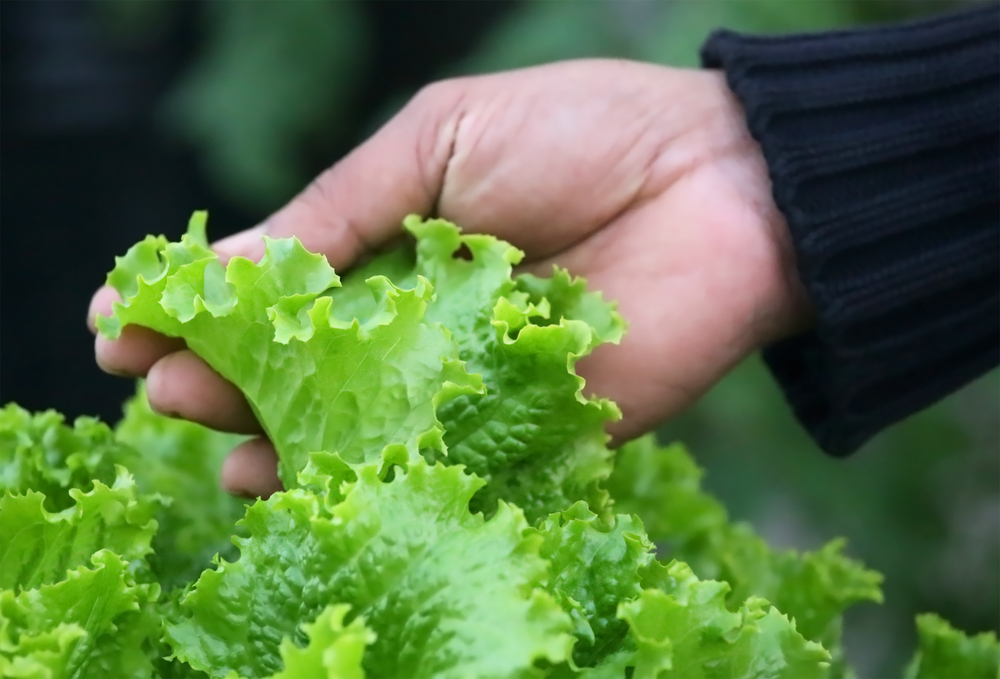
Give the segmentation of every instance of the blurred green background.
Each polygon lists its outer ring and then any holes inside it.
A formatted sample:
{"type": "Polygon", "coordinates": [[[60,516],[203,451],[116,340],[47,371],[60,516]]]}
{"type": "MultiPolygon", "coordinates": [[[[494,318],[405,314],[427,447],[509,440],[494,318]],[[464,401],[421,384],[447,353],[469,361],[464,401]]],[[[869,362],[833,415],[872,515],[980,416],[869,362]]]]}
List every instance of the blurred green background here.
{"type": "MultiPolygon", "coordinates": [[[[373,131],[413,94],[422,81],[455,75],[481,73],[576,57],[620,57],[696,68],[698,48],[713,27],[773,33],[853,26],[922,16],[956,7],[956,2],[881,0],[557,0],[492,3],[437,3],[433,20],[423,18],[418,3],[376,4],[381,23],[374,22],[372,4],[348,0],[202,2],[197,4],[105,1],[88,4],[105,40],[126,47],[154,43],[183,12],[196,14],[193,53],[155,102],[154,132],[190,150],[204,179],[220,199],[248,218],[261,218],[301,189],[313,174],[373,131]],[[440,55],[430,72],[407,78],[384,66],[419,58],[425,51],[440,55]],[[384,30],[387,14],[402,17],[397,34],[384,30]]],[[[839,534],[850,538],[850,552],[886,575],[884,606],[863,606],[848,616],[846,635],[848,655],[863,677],[896,676],[914,646],[913,614],[935,610],[968,631],[1000,628],[1000,379],[996,371],[930,409],[884,432],[849,460],[827,459],[797,426],[762,363],[753,357],[727,377],[699,404],[661,429],[664,440],[683,440],[708,472],[707,485],[725,501],[735,517],[751,521],[774,545],[810,549],[839,534]]]]}

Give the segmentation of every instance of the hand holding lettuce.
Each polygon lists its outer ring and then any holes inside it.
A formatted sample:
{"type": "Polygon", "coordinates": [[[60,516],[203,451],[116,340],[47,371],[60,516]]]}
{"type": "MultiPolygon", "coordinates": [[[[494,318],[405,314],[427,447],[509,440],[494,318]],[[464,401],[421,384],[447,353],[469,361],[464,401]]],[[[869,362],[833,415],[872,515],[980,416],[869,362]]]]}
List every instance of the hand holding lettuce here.
{"type": "MultiPolygon", "coordinates": [[[[607,429],[622,441],[642,434],[692,402],[746,355],[809,322],[795,282],[785,225],[773,205],[766,169],[759,149],[747,132],[739,108],[719,74],[616,61],[581,61],[438,83],[418,94],[398,115],[261,226],[215,244],[223,260],[239,255],[258,263],[265,255],[264,234],[275,240],[295,236],[308,251],[321,254],[341,273],[360,266],[400,238],[399,225],[407,214],[436,215],[462,225],[467,232],[491,234],[514,244],[524,252],[518,270],[549,278],[554,263],[587,279],[592,288],[615,300],[631,327],[620,350],[597,349],[578,365],[589,392],[615,401],[624,416],[607,429]]],[[[132,326],[114,344],[98,338],[98,361],[111,371],[149,377],[149,396],[155,407],[223,430],[257,434],[255,413],[237,391],[182,346],[132,326]]],[[[227,475],[273,465],[273,453],[248,443],[225,469],[227,475]]],[[[246,475],[261,485],[238,484],[255,494],[274,489],[274,476],[246,475]]],[[[105,288],[96,299],[91,313],[110,314],[114,291],[105,288]]],[[[559,351],[579,353],[572,343],[586,340],[554,333],[543,341],[564,342],[559,351]]],[[[225,303],[225,290],[213,288],[209,305],[225,303]]],[[[395,269],[371,269],[400,285],[395,269]]],[[[489,295],[495,282],[484,279],[476,294],[489,295]]],[[[400,276],[413,269],[410,262],[396,262],[400,276]]],[[[611,330],[588,318],[598,335],[611,330]]],[[[360,283],[362,303],[373,298],[360,283]]],[[[475,450],[454,450],[471,460],[475,450]]],[[[548,290],[553,306],[561,293],[548,290]]],[[[146,262],[138,252],[135,267],[146,262]]]]}

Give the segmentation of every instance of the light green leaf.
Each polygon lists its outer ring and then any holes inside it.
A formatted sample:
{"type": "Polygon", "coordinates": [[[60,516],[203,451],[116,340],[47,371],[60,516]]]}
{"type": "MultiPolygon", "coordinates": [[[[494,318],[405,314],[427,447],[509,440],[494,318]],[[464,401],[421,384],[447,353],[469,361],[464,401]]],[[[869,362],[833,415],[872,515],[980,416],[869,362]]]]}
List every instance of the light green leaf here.
{"type": "Polygon", "coordinates": [[[159,526],[152,543],[154,554],[150,556],[151,566],[165,589],[186,585],[211,565],[212,558],[217,552],[232,558],[236,552],[230,538],[236,530],[236,522],[245,514],[245,502],[230,495],[221,489],[219,479],[222,462],[227,454],[246,437],[216,432],[191,422],[162,416],[153,412],[147,402],[144,386],[139,382],[137,395],[126,403],[123,418],[115,427],[115,437],[141,453],[142,463],[133,465],[137,485],[143,493],[159,495],[163,500],[155,518],[159,526]]]}
{"type": "Polygon", "coordinates": [[[539,586],[545,576],[546,562],[538,556],[540,537],[523,535],[528,527],[519,511],[503,503],[490,521],[469,512],[467,503],[483,482],[455,467],[430,467],[418,457],[405,472],[399,468],[390,482],[379,481],[375,465],[363,467],[341,503],[327,509],[322,498],[302,489],[278,494],[249,508],[245,522],[251,537],[240,541],[241,559],[235,563],[224,563],[203,575],[183,605],[184,617],[167,625],[168,640],[179,657],[219,678],[233,670],[243,676],[261,676],[280,670],[279,644],[285,635],[304,643],[296,625],[332,604],[345,603],[378,636],[365,655],[364,668],[371,676],[444,677],[473,676],[525,676],[538,660],[566,661],[572,641],[569,618],[539,586]]]}
{"type": "Polygon", "coordinates": [[[299,648],[287,637],[281,642],[280,651],[284,667],[273,679],[364,679],[362,660],[366,647],[375,641],[375,634],[365,626],[362,618],[356,618],[348,625],[344,626],[344,618],[350,607],[346,605],[333,605],[324,609],[312,624],[303,624],[302,631],[310,638],[307,648],[299,648]]]}
{"type": "MultiPolygon", "coordinates": [[[[7,635],[10,631],[10,622],[0,610],[0,624],[5,628],[0,630],[0,676],[37,679],[58,679],[69,675],[68,668],[73,651],[77,645],[88,633],[77,624],[60,624],[45,632],[23,637],[15,644],[7,635]]],[[[4,595],[0,595],[1,602],[4,595]]]]}
{"type": "Polygon", "coordinates": [[[126,560],[132,571],[147,569],[144,559],[151,551],[150,543],[158,525],[153,518],[156,508],[155,503],[147,498],[138,496],[133,479],[123,467],[118,467],[118,477],[111,488],[96,480],[93,489],[87,493],[75,488],[68,491],[77,504],[59,513],[50,513],[43,506],[45,496],[30,490],[24,495],[10,495],[8,491],[0,500],[0,587],[18,592],[35,589],[42,585],[56,583],[64,579],[68,571],[89,564],[93,555],[99,550],[107,549],[126,560]]]}
{"type": "Polygon", "coordinates": [[[60,511],[73,505],[74,501],[68,492],[72,489],[90,490],[96,480],[110,486],[116,479],[115,464],[133,466],[137,458],[133,450],[118,443],[108,427],[94,418],[82,417],[77,419],[72,427],[67,426],[62,415],[53,411],[33,414],[12,403],[0,410],[0,495],[5,491],[22,495],[30,490],[42,493],[46,497],[45,506],[49,511],[60,511]]]}
{"type": "Polygon", "coordinates": [[[614,305],[606,302],[600,292],[588,292],[585,279],[571,276],[565,269],[554,267],[551,278],[543,278],[528,274],[520,274],[516,280],[516,289],[528,294],[531,301],[540,305],[544,299],[551,307],[546,324],[557,323],[564,318],[585,322],[592,330],[591,349],[603,343],[617,343],[621,341],[626,329],[624,319],[614,311],[614,305]]]}
{"type": "Polygon", "coordinates": [[[701,578],[725,580],[732,588],[728,603],[733,607],[752,596],[764,597],[795,621],[800,632],[808,639],[820,642],[833,651],[836,661],[841,662],[839,645],[842,612],[850,606],[863,601],[881,601],[881,575],[844,556],[842,540],[834,540],[819,551],[800,554],[793,551],[772,552],[765,542],[745,524],[731,524],[725,510],[717,500],[700,489],[701,472],[681,446],[659,447],[651,435],[625,445],[618,453],[616,466],[608,485],[617,510],[637,513],[647,527],[651,538],[668,548],[670,556],[687,562],[701,578]]]}
{"type": "Polygon", "coordinates": [[[993,632],[984,632],[971,637],[956,629],[934,614],[918,615],[916,621],[921,646],[905,672],[906,679],[997,679],[1000,675],[1000,644],[993,632]]]}
{"type": "Polygon", "coordinates": [[[147,609],[160,593],[156,585],[136,585],[128,571],[128,564],[110,551],[100,550],[91,559],[94,568],[82,567],[68,572],[65,580],[15,594],[11,589],[0,592],[0,653],[15,667],[32,667],[37,677],[49,672],[55,677],[122,677],[128,679],[152,676],[153,666],[143,647],[151,645],[150,635],[158,635],[159,621],[147,609]]]}
{"type": "Polygon", "coordinates": [[[547,589],[572,615],[578,640],[574,650],[574,660],[577,666],[585,667],[593,664],[618,648],[627,632],[627,624],[616,616],[619,603],[633,600],[641,594],[640,571],[652,561],[652,544],[647,540],[641,522],[633,516],[617,515],[610,525],[602,522],[581,501],[565,512],[551,516],[536,529],[543,539],[540,555],[551,562],[547,589]]]}
{"type": "MultiPolygon", "coordinates": [[[[532,523],[583,499],[596,511],[605,512],[606,494],[599,486],[610,472],[610,454],[606,447],[605,423],[621,416],[615,404],[582,396],[583,380],[574,373],[575,362],[602,342],[619,342],[624,330],[624,320],[598,294],[586,292],[584,282],[557,269],[551,280],[527,276],[511,279],[512,270],[524,253],[491,236],[461,233],[455,225],[443,220],[423,221],[412,215],[403,224],[417,239],[415,259],[402,248],[381,257],[344,279],[350,309],[364,319],[373,311],[357,303],[361,279],[380,273],[391,275],[398,284],[426,277],[437,293],[427,308],[426,322],[439,322],[451,332],[469,371],[482,375],[486,393],[467,393],[442,404],[437,414],[444,428],[448,464],[461,464],[488,481],[472,506],[490,513],[501,499],[518,504],[532,523]]],[[[426,450],[432,460],[442,456],[426,450]]]]}
{"type": "MultiPolygon", "coordinates": [[[[241,257],[230,260],[223,279],[217,257],[188,234],[178,244],[143,242],[132,249],[151,250],[164,262],[159,273],[127,268],[126,258],[120,258],[108,282],[132,277],[139,281],[136,294],[129,296],[130,287],[120,286],[124,302],[115,304],[113,317],[97,320],[102,332],[114,338],[124,323],[136,323],[186,340],[187,345],[244,392],[280,455],[279,473],[287,488],[293,486],[311,451],[338,453],[346,462],[357,464],[381,458],[398,463],[416,455],[421,448],[440,449],[442,428],[434,413],[439,402],[482,388],[478,378],[468,375],[457,359],[457,351],[445,328],[421,322],[434,289],[424,280],[404,291],[378,276],[367,282],[377,301],[375,313],[363,323],[338,321],[331,313],[335,298],[321,294],[340,284],[324,257],[307,253],[296,239],[266,240],[267,253],[258,265],[241,257]]],[[[141,259],[130,251],[130,261],[141,259]]]]}
{"type": "Polygon", "coordinates": [[[656,564],[653,577],[659,589],[645,589],[637,600],[620,605],[619,616],[628,621],[635,646],[634,679],[725,677],[762,677],[801,679],[825,677],[830,654],[820,645],[806,639],[796,630],[795,624],[762,599],[751,597],[734,612],[726,609],[727,584],[697,579],[686,564],[673,562],[665,567],[656,564]]]}
{"type": "MultiPolygon", "coordinates": [[[[501,498],[519,505],[533,522],[582,499],[605,515],[606,493],[599,486],[611,471],[603,424],[621,415],[613,402],[584,398],[574,363],[603,341],[619,341],[625,325],[612,306],[561,271],[550,283],[530,276],[515,282],[510,269],[523,256],[515,248],[490,236],[462,235],[453,223],[409,217],[404,224],[417,238],[415,264],[406,272],[408,256],[387,253],[349,278],[344,291],[324,258],[306,253],[296,240],[267,241],[267,254],[259,265],[235,257],[223,275],[214,255],[191,234],[175,245],[149,238],[133,248],[109,277],[124,296],[111,319],[99,319],[101,330],[113,338],[123,323],[137,323],[186,340],[188,345],[245,393],[280,454],[280,474],[287,487],[293,487],[311,452],[335,453],[351,465],[374,461],[402,462],[420,452],[430,459],[465,465],[488,482],[472,506],[492,512],[501,498]],[[398,285],[374,272],[392,272],[398,285]],[[454,256],[464,247],[472,259],[454,256]],[[159,270],[149,263],[163,260],[159,270]]],[[[202,229],[201,216],[191,222],[202,229]]]]}

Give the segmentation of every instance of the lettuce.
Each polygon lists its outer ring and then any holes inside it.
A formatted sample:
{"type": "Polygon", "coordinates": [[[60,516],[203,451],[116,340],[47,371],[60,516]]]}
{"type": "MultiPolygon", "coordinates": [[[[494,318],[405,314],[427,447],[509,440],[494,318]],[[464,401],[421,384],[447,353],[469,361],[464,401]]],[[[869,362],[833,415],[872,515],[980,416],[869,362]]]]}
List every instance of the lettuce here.
{"type": "Polygon", "coordinates": [[[25,676],[150,677],[154,667],[145,648],[158,627],[158,621],[148,604],[156,600],[160,588],[155,584],[137,585],[129,572],[129,564],[109,550],[100,550],[93,555],[88,565],[66,571],[61,581],[20,592],[6,589],[0,594],[0,654],[11,667],[9,677],[16,671],[25,676]]]}
{"type": "Polygon", "coordinates": [[[586,399],[572,366],[603,341],[619,341],[625,324],[609,305],[561,272],[548,287],[527,276],[520,287],[511,277],[511,266],[522,258],[521,252],[489,236],[462,236],[455,226],[441,220],[407,220],[405,225],[417,239],[415,263],[408,272],[395,255],[388,262],[401,284],[374,273],[382,267],[379,259],[347,282],[344,307],[339,304],[342,283],[323,257],[307,253],[295,239],[266,240],[266,254],[259,264],[235,257],[224,270],[206,243],[203,214],[197,212],[180,244],[150,237],[133,247],[108,277],[123,297],[111,317],[97,319],[101,331],[114,338],[123,324],[137,323],[179,338],[243,391],[279,453],[279,473],[286,487],[294,488],[311,452],[331,452],[352,466],[382,461],[384,470],[422,454],[429,460],[461,464],[488,481],[476,504],[490,513],[500,497],[519,505],[532,522],[581,499],[603,511],[607,495],[599,486],[612,469],[603,424],[621,415],[610,401],[586,399]],[[539,295],[552,286],[558,312],[583,315],[597,324],[565,315],[552,319],[552,303],[539,295]],[[464,246],[472,253],[471,261],[453,256],[464,246]]]}
{"type": "Polygon", "coordinates": [[[287,638],[283,640],[280,649],[284,669],[273,677],[275,679],[362,679],[365,675],[360,663],[366,648],[377,639],[372,631],[365,626],[362,618],[355,618],[346,628],[342,622],[350,607],[342,604],[329,606],[323,610],[314,622],[301,625],[302,632],[309,637],[309,644],[302,649],[287,638]]]}
{"type": "Polygon", "coordinates": [[[971,637],[952,627],[935,614],[917,615],[917,628],[920,639],[920,648],[905,672],[906,679],[995,679],[1000,675],[1000,645],[994,632],[985,632],[971,637]]]}
{"type": "Polygon", "coordinates": [[[236,521],[243,516],[247,503],[222,491],[218,478],[225,455],[246,437],[216,432],[196,424],[159,415],[153,412],[146,398],[144,387],[140,382],[136,396],[125,403],[124,416],[115,428],[115,438],[121,444],[125,444],[141,456],[141,464],[134,465],[137,486],[141,492],[157,497],[161,508],[155,516],[158,528],[152,542],[153,553],[148,558],[165,591],[189,584],[210,564],[215,553],[230,557],[236,553],[231,539],[236,521]]]}
{"type": "MultiPolygon", "coordinates": [[[[723,507],[700,489],[700,472],[682,447],[659,448],[650,436],[612,451],[603,427],[621,415],[613,402],[584,396],[575,363],[603,343],[620,341],[625,325],[613,305],[559,268],[548,278],[513,274],[521,251],[490,236],[464,235],[448,221],[408,218],[404,225],[415,241],[376,257],[341,280],[322,257],[306,251],[296,239],[268,240],[261,263],[236,258],[223,267],[207,244],[204,213],[196,213],[179,244],[149,236],[118,259],[108,278],[123,298],[97,326],[111,338],[132,322],[179,338],[243,391],[278,452],[284,491],[248,504],[222,494],[216,480],[224,455],[242,439],[154,414],[141,388],[115,429],[84,417],[69,427],[56,412],[31,414],[11,404],[0,412],[0,675],[16,677],[342,677],[847,677],[840,639],[843,610],[859,602],[881,600],[880,576],[845,556],[838,540],[813,553],[774,552],[746,525],[731,523],[723,507]]],[[[935,618],[919,618],[922,645],[910,676],[996,676],[996,638],[966,637],[935,618]]]]}
{"type": "Polygon", "coordinates": [[[133,571],[143,570],[144,558],[152,551],[151,542],[158,525],[153,518],[156,506],[146,497],[137,497],[134,481],[124,468],[119,467],[119,476],[111,488],[95,480],[93,490],[85,494],[76,488],[69,491],[77,502],[74,506],[56,514],[50,513],[42,506],[46,496],[31,490],[24,495],[6,495],[0,499],[0,514],[4,522],[4,529],[0,536],[0,588],[24,590],[59,581],[66,571],[88,564],[97,551],[107,549],[131,565],[133,571]]]}
{"type": "Polygon", "coordinates": [[[524,536],[527,526],[520,511],[504,503],[489,521],[468,512],[469,499],[483,482],[455,467],[433,466],[416,459],[406,471],[398,471],[391,482],[380,481],[375,464],[365,467],[338,504],[328,508],[320,495],[295,490],[277,494],[251,507],[245,520],[251,537],[240,541],[241,560],[204,573],[182,605],[183,618],[167,625],[167,636],[176,653],[196,668],[221,677],[234,670],[242,676],[260,676],[279,670],[278,643],[283,636],[294,636],[300,618],[311,619],[332,602],[350,605],[352,614],[361,614],[376,637],[365,657],[365,669],[373,676],[522,676],[537,660],[564,661],[570,646],[569,617],[537,586],[545,574],[546,563],[538,554],[540,540],[524,536]]]}
{"type": "Polygon", "coordinates": [[[731,586],[727,604],[732,608],[752,596],[765,598],[795,620],[800,632],[808,639],[822,643],[833,655],[833,676],[846,674],[841,646],[842,613],[849,607],[865,601],[882,602],[881,575],[844,556],[844,540],[834,540],[816,552],[801,554],[789,550],[774,552],[747,524],[730,524],[727,513],[718,501],[700,489],[702,473],[682,446],[659,447],[649,437],[626,444],[619,450],[614,472],[609,480],[609,487],[619,510],[633,512],[648,522],[650,537],[663,546],[672,557],[686,561],[701,578],[723,580],[731,586]]]}
{"type": "Polygon", "coordinates": [[[279,473],[287,488],[296,487],[296,474],[304,468],[310,452],[327,451],[358,465],[371,461],[406,462],[425,447],[440,448],[442,430],[435,414],[437,403],[463,391],[481,389],[481,383],[466,372],[445,327],[422,322],[433,289],[425,279],[409,290],[397,287],[384,277],[376,276],[366,281],[377,302],[370,316],[362,320],[341,321],[331,314],[332,297],[324,294],[341,283],[324,258],[307,252],[296,239],[268,240],[266,254],[259,264],[235,257],[224,270],[205,241],[204,215],[197,215],[179,245],[150,237],[132,248],[108,277],[123,296],[112,317],[97,320],[101,331],[114,338],[123,324],[137,323],[183,339],[218,372],[241,388],[279,452],[279,473]]]}
{"type": "Polygon", "coordinates": [[[114,483],[117,473],[114,465],[121,464],[133,468],[139,460],[131,449],[119,443],[110,428],[93,418],[83,417],[77,419],[72,428],[65,426],[63,416],[53,411],[33,414],[13,404],[9,404],[0,411],[0,492],[8,491],[20,495],[30,490],[43,494],[48,511],[60,511],[75,504],[70,494],[71,489],[89,490],[96,481],[108,485],[114,483]]]}
{"type": "Polygon", "coordinates": [[[232,553],[233,524],[243,512],[243,503],[219,490],[217,479],[222,457],[240,437],[217,434],[200,426],[159,416],[151,412],[140,384],[139,394],[126,405],[126,415],[115,430],[91,418],[79,418],[71,427],[55,412],[32,414],[12,404],[0,411],[0,458],[3,462],[4,493],[0,498],[0,671],[1,676],[50,677],[124,677],[189,676],[189,667],[162,659],[171,652],[161,644],[163,612],[174,603],[161,592],[186,586],[208,565],[219,548],[232,553]]]}
{"type": "Polygon", "coordinates": [[[621,605],[619,614],[628,621],[637,644],[635,677],[671,677],[696,679],[717,676],[770,676],[791,679],[826,676],[829,654],[821,645],[807,640],[797,631],[794,623],[761,598],[751,596],[733,612],[726,607],[727,583],[697,580],[686,563],[672,562],[667,567],[655,562],[647,579],[660,589],[646,589],[638,599],[621,605]]]}

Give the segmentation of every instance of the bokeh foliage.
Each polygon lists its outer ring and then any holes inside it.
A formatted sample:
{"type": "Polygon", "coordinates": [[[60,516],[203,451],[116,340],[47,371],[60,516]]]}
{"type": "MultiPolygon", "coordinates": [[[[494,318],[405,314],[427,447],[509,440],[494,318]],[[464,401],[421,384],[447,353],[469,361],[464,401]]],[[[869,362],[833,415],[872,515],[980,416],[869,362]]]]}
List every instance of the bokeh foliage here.
{"type": "MultiPolygon", "coordinates": [[[[719,384],[702,402],[662,429],[661,438],[684,440],[708,471],[707,485],[722,497],[736,517],[752,520],[772,543],[809,549],[838,534],[850,538],[852,553],[886,574],[886,605],[864,609],[847,622],[846,637],[853,662],[865,674],[884,676],[914,645],[913,614],[933,609],[969,631],[1000,627],[1000,380],[996,371],[939,404],[884,432],[848,461],[825,458],[794,421],[761,361],[753,357],[719,384]]],[[[365,120],[355,107],[362,78],[380,77],[365,67],[375,46],[363,2],[316,0],[309,2],[213,2],[200,5],[204,26],[196,58],[162,104],[164,128],[197,148],[205,171],[223,195],[264,215],[305,185],[310,169],[306,159],[335,138],[359,141],[413,93],[403,90],[365,120]]],[[[697,66],[699,46],[713,27],[773,33],[825,29],[909,18],[957,6],[956,2],[901,0],[538,0],[513,5],[470,52],[441,70],[438,77],[489,72],[578,57],[623,57],[679,66],[697,66]]],[[[149,30],[150,20],[136,20],[138,3],[108,2],[104,13],[124,31],[149,30]]],[[[448,40],[427,25],[413,27],[432,40],[448,40]]],[[[165,14],[162,3],[141,3],[156,8],[158,18],[165,14]]]]}

